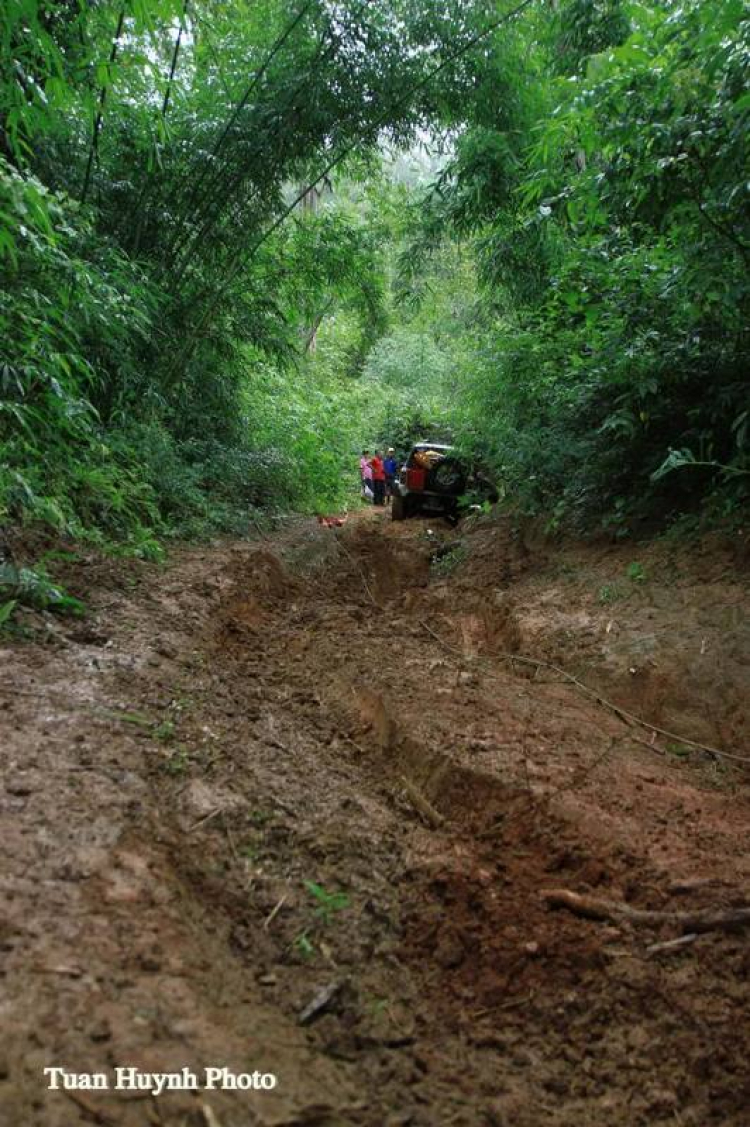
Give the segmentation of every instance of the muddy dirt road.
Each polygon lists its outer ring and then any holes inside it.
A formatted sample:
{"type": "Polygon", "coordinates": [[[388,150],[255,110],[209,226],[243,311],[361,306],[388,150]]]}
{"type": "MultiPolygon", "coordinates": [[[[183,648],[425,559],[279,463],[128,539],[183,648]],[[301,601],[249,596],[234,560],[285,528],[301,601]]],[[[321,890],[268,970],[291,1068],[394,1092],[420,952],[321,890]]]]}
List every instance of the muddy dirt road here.
{"type": "Polygon", "coordinates": [[[168,567],[90,562],[67,576],[93,613],[75,624],[34,620],[35,638],[1,650],[2,854],[0,917],[0,1122],[26,1127],[311,1125],[549,1127],[750,1125],[749,931],[710,931],[684,944],[651,950],[684,934],[682,920],[596,920],[551,907],[541,893],[560,888],[667,914],[740,909],[750,903],[750,776],[746,763],[695,749],[688,739],[740,757],[750,754],[747,702],[750,667],[747,566],[722,547],[689,554],[678,548],[554,548],[497,521],[452,531],[419,520],[396,526],[371,511],[334,532],[300,520],[267,540],[179,551],[168,567]],[[276,1074],[274,1091],[48,1091],[41,1069],[55,1065],[79,1074],[130,1066],[151,1073],[219,1067],[276,1074]],[[631,722],[601,700],[646,718],[668,737],[631,722]]]}

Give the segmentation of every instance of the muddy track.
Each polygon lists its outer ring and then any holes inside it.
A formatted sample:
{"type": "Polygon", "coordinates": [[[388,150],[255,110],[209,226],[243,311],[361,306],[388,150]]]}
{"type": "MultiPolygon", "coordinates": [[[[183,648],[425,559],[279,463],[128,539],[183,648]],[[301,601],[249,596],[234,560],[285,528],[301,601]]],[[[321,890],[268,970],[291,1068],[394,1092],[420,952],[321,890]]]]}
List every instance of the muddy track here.
{"type": "MultiPolygon", "coordinates": [[[[540,586],[523,609],[537,614],[551,585],[548,562],[510,539],[494,552],[495,589],[439,565],[456,535],[415,522],[395,527],[368,517],[335,532],[300,523],[266,543],[183,553],[165,573],[124,571],[115,581],[89,576],[94,623],[5,651],[4,740],[3,1023],[12,1033],[0,1053],[0,1105],[7,1121],[51,1127],[81,1123],[145,1124],[514,1125],[746,1124],[749,1104],[747,1002],[750,948],[744,935],[707,934],[682,952],[650,956],[646,947],[673,934],[611,926],[548,910],[539,893],[551,886],[588,890],[644,908],[726,906],[747,902],[749,794],[742,774],[700,757],[665,757],[635,743],[621,720],[564,684],[497,657],[526,645],[517,594],[529,578],[540,586]],[[155,1072],[222,1064],[236,1071],[272,1070],[280,1079],[273,1093],[92,1093],[81,1098],[45,1090],[39,1071],[52,1063],[80,1072],[130,1064],[155,1072]],[[306,1025],[299,1016],[323,991],[331,996],[306,1025]]],[[[722,703],[722,722],[741,723],[734,695],[722,703]]]]}

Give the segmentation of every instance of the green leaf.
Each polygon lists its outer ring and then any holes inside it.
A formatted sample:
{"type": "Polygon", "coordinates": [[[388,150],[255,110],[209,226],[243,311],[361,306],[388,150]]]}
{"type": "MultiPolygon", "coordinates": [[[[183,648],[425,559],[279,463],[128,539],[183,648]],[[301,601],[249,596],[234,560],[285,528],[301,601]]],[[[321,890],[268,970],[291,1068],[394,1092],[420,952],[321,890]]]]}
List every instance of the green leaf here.
{"type": "Polygon", "coordinates": [[[17,605],[18,600],[12,599],[13,600],[8,600],[0,604],[0,627],[6,624],[10,619],[17,605]]]}

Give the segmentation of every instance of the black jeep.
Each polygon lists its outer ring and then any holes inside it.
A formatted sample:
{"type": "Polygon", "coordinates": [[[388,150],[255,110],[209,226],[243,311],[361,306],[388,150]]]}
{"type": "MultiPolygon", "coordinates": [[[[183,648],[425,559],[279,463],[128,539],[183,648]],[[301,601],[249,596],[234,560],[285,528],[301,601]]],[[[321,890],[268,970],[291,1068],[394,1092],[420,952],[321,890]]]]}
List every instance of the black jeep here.
{"type": "Polygon", "coordinates": [[[498,499],[497,491],[479,474],[470,472],[455,453],[453,446],[421,442],[413,447],[393,486],[391,512],[393,520],[402,520],[419,512],[442,514],[452,522],[458,519],[459,499],[468,492],[479,489],[484,498],[494,501],[498,499]]]}

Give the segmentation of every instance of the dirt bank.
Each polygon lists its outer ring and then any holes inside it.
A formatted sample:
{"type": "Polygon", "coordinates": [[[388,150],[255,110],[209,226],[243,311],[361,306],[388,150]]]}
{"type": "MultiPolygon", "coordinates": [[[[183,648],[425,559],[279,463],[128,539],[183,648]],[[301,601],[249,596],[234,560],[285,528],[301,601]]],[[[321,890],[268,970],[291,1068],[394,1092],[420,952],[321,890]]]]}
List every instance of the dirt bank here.
{"type": "Polygon", "coordinates": [[[679,923],[602,922],[551,909],[540,893],[559,886],[652,910],[731,909],[750,904],[750,790],[746,765],[722,755],[750,756],[747,707],[750,654],[746,572],[719,546],[688,556],[678,547],[555,547],[494,521],[450,531],[419,520],[396,525],[371,512],[336,531],[297,521],[268,541],[179,552],[168,567],[88,565],[71,578],[93,615],[72,627],[35,620],[36,638],[2,650],[3,863],[0,947],[4,1039],[0,1055],[0,1109],[6,1122],[55,1127],[94,1122],[123,1125],[508,1125],[747,1125],[750,1102],[747,932],[710,932],[682,947],[648,950],[681,934],[679,923]],[[54,1063],[80,1073],[130,1065],[153,1072],[212,1066],[277,1074],[273,1092],[46,1092],[40,1070],[54,1063]]]}

